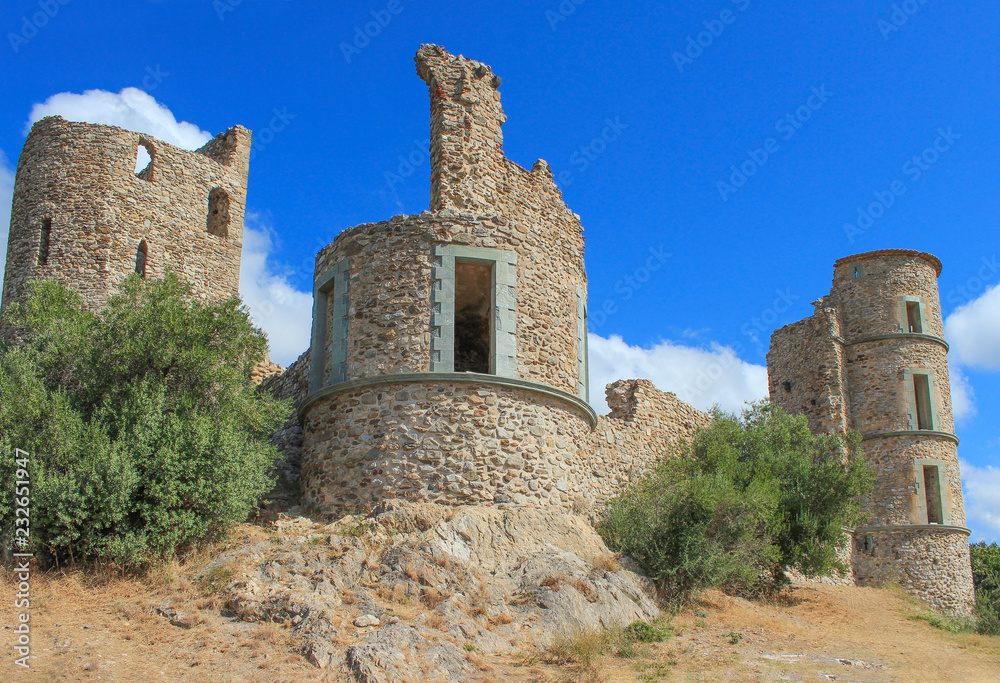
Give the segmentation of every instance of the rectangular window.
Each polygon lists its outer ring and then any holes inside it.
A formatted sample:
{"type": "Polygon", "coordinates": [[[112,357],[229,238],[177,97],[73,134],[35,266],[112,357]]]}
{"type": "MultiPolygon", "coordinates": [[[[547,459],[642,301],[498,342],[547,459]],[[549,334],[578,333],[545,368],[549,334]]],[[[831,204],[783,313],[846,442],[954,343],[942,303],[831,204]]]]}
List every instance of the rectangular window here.
{"type": "Polygon", "coordinates": [[[47,218],[43,220],[40,232],[40,238],[37,262],[37,266],[46,266],[48,262],[51,233],[51,219],[47,218]]]}
{"type": "Polygon", "coordinates": [[[922,374],[914,374],[913,378],[918,427],[919,430],[933,430],[929,379],[928,375],[922,374]]]}
{"type": "Polygon", "coordinates": [[[939,466],[933,466],[923,465],[923,472],[927,517],[927,522],[931,524],[943,524],[943,514],[939,470],[939,466]]]}
{"type": "Polygon", "coordinates": [[[493,356],[493,334],[492,325],[493,311],[494,273],[493,262],[456,260],[455,267],[454,333],[454,371],[461,372],[492,373],[491,361],[493,356]]]}
{"type": "Polygon", "coordinates": [[[920,304],[917,302],[906,302],[906,309],[908,328],[909,333],[922,333],[922,327],[920,309],[920,304]]]}

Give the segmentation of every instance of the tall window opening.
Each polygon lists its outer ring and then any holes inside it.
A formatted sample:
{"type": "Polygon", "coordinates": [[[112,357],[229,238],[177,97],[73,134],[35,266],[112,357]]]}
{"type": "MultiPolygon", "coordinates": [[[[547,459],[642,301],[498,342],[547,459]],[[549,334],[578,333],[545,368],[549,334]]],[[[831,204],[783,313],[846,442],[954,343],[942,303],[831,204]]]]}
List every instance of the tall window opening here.
{"type": "Polygon", "coordinates": [[[906,302],[906,308],[908,331],[912,333],[922,333],[922,327],[920,311],[920,304],[917,302],[906,302]]]}
{"type": "Polygon", "coordinates": [[[155,151],[151,143],[144,139],[140,139],[137,148],[137,152],[135,164],[135,173],[138,178],[151,182],[153,181],[155,151]]]}
{"type": "Polygon", "coordinates": [[[923,474],[927,515],[927,522],[931,524],[943,524],[943,512],[939,470],[938,466],[931,466],[925,465],[923,468],[923,474]]]}
{"type": "Polygon", "coordinates": [[[220,188],[214,188],[209,195],[209,205],[207,229],[210,234],[223,237],[228,237],[228,232],[230,221],[230,199],[228,194],[220,188]]]}
{"type": "Polygon", "coordinates": [[[929,377],[927,374],[913,374],[914,394],[916,406],[918,429],[923,430],[933,430],[929,377]]]}
{"type": "Polygon", "coordinates": [[[491,325],[493,306],[493,262],[455,261],[454,371],[461,372],[491,373],[492,343],[492,330],[491,325]]]}
{"type": "Polygon", "coordinates": [[[37,265],[42,266],[46,266],[48,262],[50,246],[51,230],[51,218],[44,218],[40,230],[39,248],[37,260],[37,265]]]}
{"type": "Polygon", "coordinates": [[[146,241],[142,240],[138,247],[136,257],[135,272],[139,274],[144,279],[146,275],[146,268],[148,256],[148,247],[146,241]]]}

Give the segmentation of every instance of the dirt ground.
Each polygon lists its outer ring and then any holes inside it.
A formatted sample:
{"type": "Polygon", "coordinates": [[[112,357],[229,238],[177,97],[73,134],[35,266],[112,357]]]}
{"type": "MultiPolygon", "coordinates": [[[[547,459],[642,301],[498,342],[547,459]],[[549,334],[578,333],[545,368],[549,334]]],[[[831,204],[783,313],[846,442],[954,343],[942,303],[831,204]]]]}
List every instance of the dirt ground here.
{"type": "MultiPolygon", "coordinates": [[[[546,683],[577,681],[864,681],[1000,682],[1000,638],[945,632],[913,617],[924,608],[893,590],[852,588],[809,583],[797,585],[785,599],[764,605],[709,592],[697,605],[675,616],[671,623],[677,635],[660,644],[642,645],[628,658],[598,657],[585,668],[579,664],[545,665],[541,657],[491,658],[469,654],[487,678],[546,683]]],[[[170,565],[141,578],[84,575],[78,572],[36,573],[31,580],[31,657],[29,670],[14,664],[15,584],[12,573],[5,571],[0,579],[1,680],[13,681],[180,681],[217,682],[343,681],[343,671],[321,672],[296,652],[296,642],[288,625],[242,623],[226,613],[216,584],[192,578],[213,554],[207,551],[184,565],[170,565]],[[182,615],[177,626],[157,610],[166,605],[182,615]]],[[[245,524],[230,544],[266,537],[266,530],[245,524]]],[[[344,643],[357,642],[358,634],[344,633],[344,643]]]]}

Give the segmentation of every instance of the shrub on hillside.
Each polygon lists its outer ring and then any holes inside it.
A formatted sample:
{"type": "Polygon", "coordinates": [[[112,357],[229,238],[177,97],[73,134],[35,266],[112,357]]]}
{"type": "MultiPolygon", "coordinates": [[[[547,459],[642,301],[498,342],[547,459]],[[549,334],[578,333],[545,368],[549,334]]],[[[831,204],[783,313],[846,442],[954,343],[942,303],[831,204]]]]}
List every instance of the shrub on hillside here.
{"type": "Polygon", "coordinates": [[[1000,547],[994,542],[988,546],[983,541],[970,545],[970,551],[973,577],[976,595],[975,615],[977,632],[989,635],[1000,635],[1000,547]]]}
{"type": "Polygon", "coordinates": [[[715,586],[734,594],[753,596],[772,591],[787,583],[785,569],[791,567],[813,576],[846,569],[837,561],[837,546],[846,540],[842,528],[856,525],[862,518],[860,500],[871,491],[874,475],[860,452],[859,436],[812,435],[803,416],[790,416],[773,404],[758,402],[738,416],[714,410],[712,423],[698,432],[690,445],[664,457],[648,474],[609,503],[599,529],[611,547],[632,557],[660,585],[669,599],[685,599],[698,590],[715,586]]]}
{"type": "Polygon", "coordinates": [[[3,322],[16,330],[22,343],[0,345],[0,518],[4,535],[10,538],[14,527],[15,449],[27,451],[32,549],[42,561],[59,564],[97,560],[133,568],[219,533],[231,523],[243,520],[271,484],[267,473],[277,453],[266,437],[288,415],[289,405],[258,394],[249,379],[251,367],[263,357],[267,341],[237,297],[209,305],[190,298],[190,288],[171,273],[162,280],[127,279],[99,317],[83,308],[79,297],[51,281],[32,283],[26,302],[9,306],[3,322]]]}

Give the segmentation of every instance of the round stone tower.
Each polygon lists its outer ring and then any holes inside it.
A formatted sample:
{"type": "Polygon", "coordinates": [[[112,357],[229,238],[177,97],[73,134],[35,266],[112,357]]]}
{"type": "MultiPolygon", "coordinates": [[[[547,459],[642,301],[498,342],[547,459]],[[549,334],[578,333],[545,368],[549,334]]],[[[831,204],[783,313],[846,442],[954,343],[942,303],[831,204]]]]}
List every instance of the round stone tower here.
{"type": "Polygon", "coordinates": [[[947,354],[937,280],[942,268],[939,260],[928,254],[905,250],[885,250],[843,258],[836,263],[831,297],[840,312],[840,333],[848,343],[844,355],[851,425],[863,434],[865,451],[878,477],[869,508],[871,515],[868,525],[855,531],[855,575],[859,584],[876,583],[894,577],[906,588],[947,609],[967,609],[973,599],[968,543],[951,401],[947,354]]]}
{"type": "Polygon", "coordinates": [[[348,229],[316,256],[310,390],[299,409],[304,428],[302,478],[306,499],[329,512],[355,511],[389,498],[454,503],[509,503],[569,506],[590,492],[582,448],[597,420],[586,399],[586,282],[580,219],[565,206],[546,163],[539,160],[530,172],[507,160],[502,153],[500,81],[486,65],[449,54],[437,46],[422,46],[417,56],[418,72],[431,90],[432,211],[348,229]]]}
{"type": "Polygon", "coordinates": [[[59,117],[46,117],[33,125],[20,155],[15,182],[3,293],[3,305],[22,297],[30,280],[52,277],[80,294],[87,305],[98,310],[124,277],[138,271],[144,276],[160,277],[168,267],[192,284],[196,297],[221,298],[238,293],[238,287],[251,132],[237,125],[196,151],[184,150],[142,134],[110,126],[67,121],[59,117]],[[140,173],[135,171],[140,149],[150,158],[140,173]]]}
{"type": "Polygon", "coordinates": [[[863,449],[877,476],[874,491],[866,506],[870,516],[866,526],[854,530],[850,559],[857,584],[878,585],[890,580],[898,581],[905,590],[949,611],[967,612],[974,602],[968,543],[951,403],[947,353],[937,282],[942,263],[932,255],[910,250],[892,249],[849,256],[836,262],[831,294],[814,303],[814,316],[774,332],[767,360],[771,398],[790,412],[805,414],[814,432],[859,431],[863,437],[863,449]]]}

